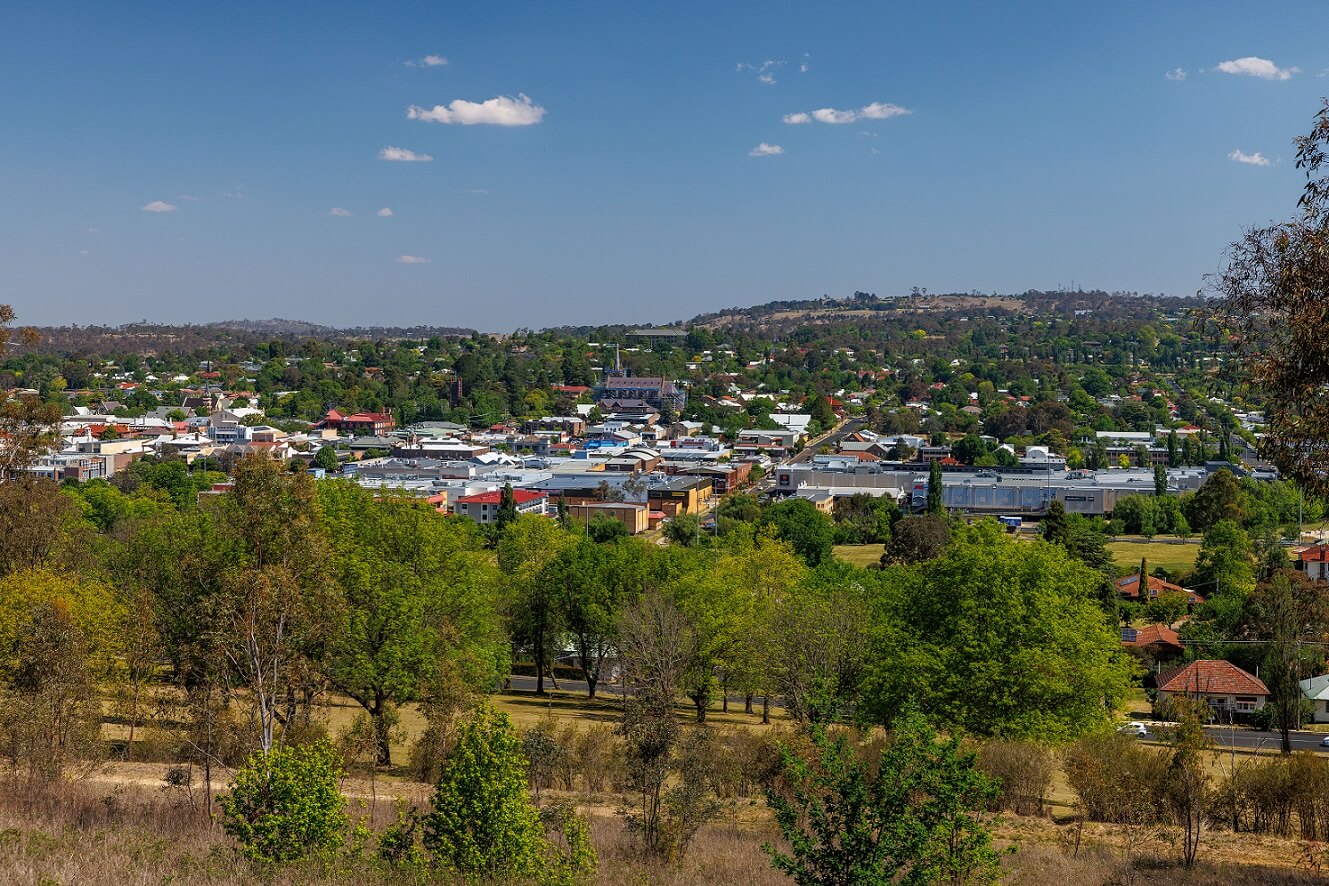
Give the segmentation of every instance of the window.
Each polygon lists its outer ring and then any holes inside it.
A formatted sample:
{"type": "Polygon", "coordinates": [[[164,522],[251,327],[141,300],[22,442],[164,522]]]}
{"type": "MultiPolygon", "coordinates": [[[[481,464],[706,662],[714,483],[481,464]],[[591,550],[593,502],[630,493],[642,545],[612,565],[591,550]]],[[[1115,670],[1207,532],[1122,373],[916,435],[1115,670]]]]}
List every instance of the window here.
{"type": "Polygon", "coordinates": [[[1236,710],[1249,712],[1255,710],[1257,699],[1252,696],[1237,696],[1235,700],[1235,706],[1236,710]]]}

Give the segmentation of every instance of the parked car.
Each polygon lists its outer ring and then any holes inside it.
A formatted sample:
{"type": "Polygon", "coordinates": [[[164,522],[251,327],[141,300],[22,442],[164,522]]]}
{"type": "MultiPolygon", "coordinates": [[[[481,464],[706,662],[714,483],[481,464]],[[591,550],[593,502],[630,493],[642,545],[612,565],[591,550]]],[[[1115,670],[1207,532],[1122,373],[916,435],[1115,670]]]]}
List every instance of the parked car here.
{"type": "Polygon", "coordinates": [[[1321,739],[1320,746],[1323,747],[1329,747],[1329,735],[1327,735],[1321,739]]]}
{"type": "Polygon", "coordinates": [[[1118,731],[1127,734],[1138,736],[1148,736],[1148,731],[1147,727],[1144,723],[1137,721],[1133,721],[1128,724],[1120,727],[1118,731]]]}

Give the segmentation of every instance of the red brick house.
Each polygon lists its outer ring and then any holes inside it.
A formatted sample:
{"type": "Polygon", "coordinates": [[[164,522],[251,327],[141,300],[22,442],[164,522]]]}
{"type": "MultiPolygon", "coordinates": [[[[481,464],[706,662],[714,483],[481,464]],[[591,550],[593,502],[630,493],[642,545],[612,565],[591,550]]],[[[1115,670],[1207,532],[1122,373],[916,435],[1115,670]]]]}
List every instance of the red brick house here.
{"type": "Polygon", "coordinates": [[[396,422],[389,413],[362,412],[347,415],[334,408],[329,410],[324,419],[314,427],[325,428],[352,435],[382,435],[390,432],[396,428],[396,422]]]}

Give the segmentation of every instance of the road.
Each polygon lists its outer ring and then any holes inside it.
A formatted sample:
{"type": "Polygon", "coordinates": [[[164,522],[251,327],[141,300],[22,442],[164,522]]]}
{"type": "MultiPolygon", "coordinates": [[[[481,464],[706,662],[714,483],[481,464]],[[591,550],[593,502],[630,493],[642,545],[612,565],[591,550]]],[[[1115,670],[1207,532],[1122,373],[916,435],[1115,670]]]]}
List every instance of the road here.
{"type": "MultiPolygon", "coordinates": [[[[830,431],[812,440],[798,453],[776,465],[794,464],[808,460],[826,445],[834,452],[841,441],[864,426],[864,420],[857,418],[851,418],[842,422],[830,431]]],[[[774,492],[775,472],[773,468],[754,489],[757,494],[762,495],[774,492]]]]}
{"type": "MultiPolygon", "coordinates": [[[[1205,727],[1206,736],[1220,749],[1235,747],[1242,750],[1265,750],[1278,751],[1281,747],[1280,733],[1219,726],[1205,727]]],[[[1303,731],[1293,731],[1291,735],[1291,743],[1293,751],[1311,751],[1317,753],[1329,753],[1329,747],[1322,747],[1320,743],[1327,733],[1303,731]]],[[[1147,736],[1142,736],[1141,740],[1148,742],[1156,742],[1160,740],[1160,736],[1151,724],[1147,736]]]]}

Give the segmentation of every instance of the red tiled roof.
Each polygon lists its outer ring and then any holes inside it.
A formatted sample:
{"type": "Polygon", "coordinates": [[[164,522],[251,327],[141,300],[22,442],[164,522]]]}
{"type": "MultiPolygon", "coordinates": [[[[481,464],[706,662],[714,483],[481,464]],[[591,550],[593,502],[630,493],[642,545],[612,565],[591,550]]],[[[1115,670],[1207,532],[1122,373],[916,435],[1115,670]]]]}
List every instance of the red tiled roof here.
{"type": "Polygon", "coordinates": [[[1160,675],[1157,682],[1159,691],[1183,693],[1249,695],[1268,695],[1269,691],[1263,681],[1229,662],[1220,660],[1197,660],[1184,667],[1160,675]]]}
{"type": "MultiPolygon", "coordinates": [[[[485,504],[497,504],[501,503],[502,492],[497,490],[463,497],[456,499],[456,504],[470,504],[474,503],[485,504]]],[[[547,497],[547,493],[521,489],[517,489],[512,492],[516,504],[524,504],[540,498],[547,497]]]]}
{"type": "Polygon", "coordinates": [[[1329,545],[1316,545],[1304,549],[1299,552],[1299,559],[1303,562],[1318,562],[1329,561],[1329,545]]]}
{"type": "Polygon", "coordinates": [[[1177,632],[1164,625],[1150,625],[1137,631],[1135,640],[1130,642],[1123,641],[1123,645],[1138,647],[1143,647],[1158,644],[1169,645],[1179,648],[1184,648],[1184,644],[1180,640],[1177,632]]]}
{"type": "MultiPolygon", "coordinates": [[[[1205,602],[1203,596],[1193,591],[1169,582],[1155,576],[1148,576],[1148,583],[1149,597],[1153,598],[1164,593],[1186,593],[1189,603],[1196,604],[1205,602]]],[[[1137,573],[1117,580],[1117,589],[1122,595],[1133,598],[1139,598],[1139,574],[1137,573]]]]}

